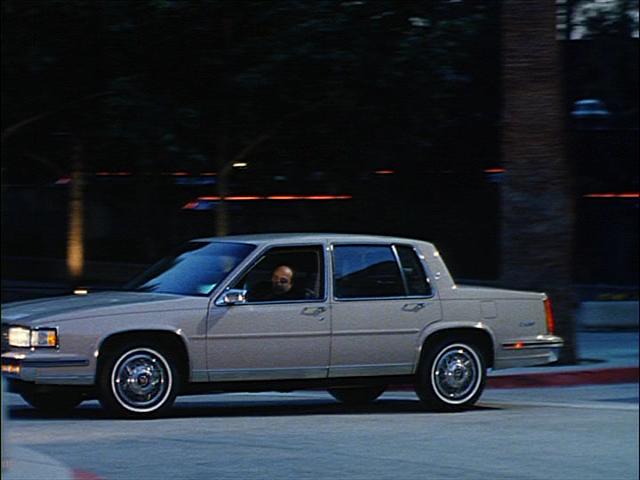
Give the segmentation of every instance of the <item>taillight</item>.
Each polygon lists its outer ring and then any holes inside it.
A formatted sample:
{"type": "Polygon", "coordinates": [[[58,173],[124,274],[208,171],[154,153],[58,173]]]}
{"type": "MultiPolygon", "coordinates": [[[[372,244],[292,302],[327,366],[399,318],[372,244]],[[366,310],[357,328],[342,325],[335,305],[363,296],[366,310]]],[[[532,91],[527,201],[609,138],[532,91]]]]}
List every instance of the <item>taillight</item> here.
{"type": "Polygon", "coordinates": [[[554,334],[555,330],[555,323],[552,310],[551,302],[548,298],[544,300],[545,311],[547,330],[548,334],[554,334]]]}

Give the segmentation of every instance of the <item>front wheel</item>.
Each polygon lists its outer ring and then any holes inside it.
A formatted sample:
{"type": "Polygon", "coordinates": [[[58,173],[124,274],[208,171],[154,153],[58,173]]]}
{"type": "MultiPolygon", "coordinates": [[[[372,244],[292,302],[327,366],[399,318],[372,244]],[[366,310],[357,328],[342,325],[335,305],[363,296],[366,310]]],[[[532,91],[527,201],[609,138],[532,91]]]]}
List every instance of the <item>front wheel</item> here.
{"type": "Polygon", "coordinates": [[[332,388],[327,391],[336,399],[342,403],[353,406],[358,405],[362,405],[373,402],[375,400],[385,391],[386,387],[384,386],[372,386],[368,387],[354,387],[332,388]]]}
{"type": "Polygon", "coordinates": [[[160,416],[170,409],[177,395],[179,378],[170,352],[162,347],[153,345],[136,345],[130,344],[121,346],[108,353],[99,375],[99,398],[102,405],[110,412],[120,417],[149,418],[160,416]]]}
{"type": "Polygon", "coordinates": [[[471,406],[476,403],[483,391],[486,381],[486,364],[482,350],[475,343],[450,339],[442,341],[425,351],[420,366],[416,383],[416,392],[423,403],[431,409],[442,411],[457,411],[471,406]]]}

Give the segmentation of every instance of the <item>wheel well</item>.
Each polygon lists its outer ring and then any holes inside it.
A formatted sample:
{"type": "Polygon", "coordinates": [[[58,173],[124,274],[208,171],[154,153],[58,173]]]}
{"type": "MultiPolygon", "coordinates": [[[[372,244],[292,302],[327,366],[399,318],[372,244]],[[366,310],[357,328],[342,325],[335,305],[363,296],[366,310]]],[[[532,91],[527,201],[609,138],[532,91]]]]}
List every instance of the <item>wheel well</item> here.
{"type": "Polygon", "coordinates": [[[453,338],[460,341],[469,341],[479,346],[483,353],[487,368],[492,368],[494,363],[494,351],[492,338],[488,332],[474,328],[453,328],[455,329],[440,330],[428,336],[423,345],[422,351],[425,352],[432,345],[446,338],[453,338]]]}
{"type": "Polygon", "coordinates": [[[142,330],[140,331],[127,331],[114,334],[104,339],[99,347],[98,364],[96,371],[96,376],[98,376],[104,360],[105,354],[125,342],[129,343],[137,341],[146,344],[158,345],[167,349],[176,356],[178,372],[184,386],[189,380],[189,358],[186,346],[183,340],[177,334],[166,331],[158,330],[142,330]]]}

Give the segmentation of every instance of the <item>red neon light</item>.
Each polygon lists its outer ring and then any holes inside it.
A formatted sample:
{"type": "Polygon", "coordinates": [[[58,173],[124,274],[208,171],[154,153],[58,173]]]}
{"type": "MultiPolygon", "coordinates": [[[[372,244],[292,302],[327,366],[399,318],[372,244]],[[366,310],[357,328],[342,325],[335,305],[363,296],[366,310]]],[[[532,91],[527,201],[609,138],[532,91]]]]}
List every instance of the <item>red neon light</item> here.
{"type": "Polygon", "coordinates": [[[391,175],[395,174],[395,171],[390,169],[380,169],[382,170],[377,170],[373,173],[380,175],[391,175]]]}
{"type": "Polygon", "coordinates": [[[640,192],[625,192],[621,193],[593,193],[584,195],[585,198],[640,198],[640,192]]]}
{"type": "Polygon", "coordinates": [[[256,196],[228,196],[230,197],[225,197],[224,200],[229,201],[251,201],[262,200],[266,197],[256,196]]]}
{"type": "Polygon", "coordinates": [[[265,198],[268,200],[280,201],[299,200],[301,196],[291,195],[276,195],[274,196],[269,196],[265,198]]]}
{"type": "Polygon", "coordinates": [[[484,170],[484,173],[494,174],[503,173],[507,170],[503,168],[489,168],[484,170]]]}
{"type": "Polygon", "coordinates": [[[186,172],[174,172],[169,175],[176,176],[187,176],[190,175],[186,172]]]}
{"type": "MultiPolygon", "coordinates": [[[[350,200],[354,197],[350,195],[276,195],[268,196],[247,195],[243,196],[232,196],[224,197],[224,201],[258,201],[262,200],[277,201],[292,201],[301,200],[320,201],[343,200],[350,200]]],[[[221,201],[221,196],[201,196],[195,200],[186,204],[183,208],[195,208],[195,207],[199,201],[221,201]]]]}
{"type": "Polygon", "coordinates": [[[304,198],[310,200],[347,200],[353,198],[349,195],[318,195],[314,196],[310,196],[304,198]]]}

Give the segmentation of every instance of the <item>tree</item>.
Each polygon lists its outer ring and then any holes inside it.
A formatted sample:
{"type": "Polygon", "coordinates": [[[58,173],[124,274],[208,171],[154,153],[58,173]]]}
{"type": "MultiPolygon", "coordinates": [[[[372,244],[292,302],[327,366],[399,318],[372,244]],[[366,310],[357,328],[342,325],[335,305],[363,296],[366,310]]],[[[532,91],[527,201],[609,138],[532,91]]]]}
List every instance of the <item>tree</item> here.
{"type": "Polygon", "coordinates": [[[546,291],[553,301],[557,331],[565,340],[565,347],[561,354],[561,362],[572,363],[576,361],[574,309],[575,299],[571,284],[574,213],[569,167],[564,149],[563,107],[559,45],[556,39],[556,3],[552,0],[533,2],[522,0],[503,2],[502,18],[503,40],[503,71],[504,103],[502,145],[503,162],[507,173],[502,190],[502,282],[513,287],[546,291]]]}

